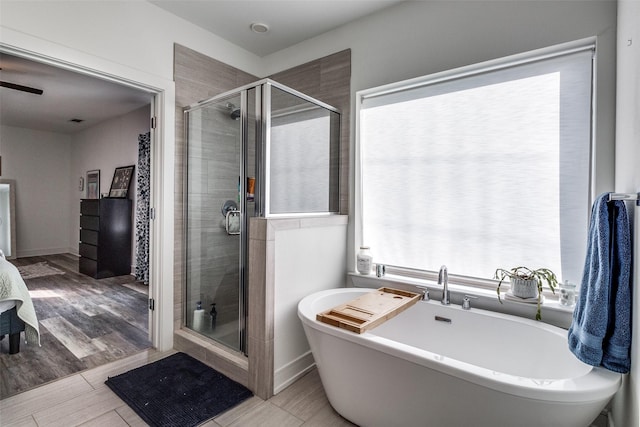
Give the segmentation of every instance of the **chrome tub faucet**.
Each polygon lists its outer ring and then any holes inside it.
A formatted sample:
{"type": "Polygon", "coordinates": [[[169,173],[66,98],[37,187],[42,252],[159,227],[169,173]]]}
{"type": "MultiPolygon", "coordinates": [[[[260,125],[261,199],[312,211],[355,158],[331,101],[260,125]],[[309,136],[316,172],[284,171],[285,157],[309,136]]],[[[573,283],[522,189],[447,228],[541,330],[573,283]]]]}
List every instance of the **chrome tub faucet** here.
{"type": "Polygon", "coordinates": [[[448,287],[448,273],[446,265],[442,265],[439,271],[438,278],[438,285],[443,285],[443,293],[442,297],[441,304],[446,305],[450,305],[450,295],[448,287]]]}

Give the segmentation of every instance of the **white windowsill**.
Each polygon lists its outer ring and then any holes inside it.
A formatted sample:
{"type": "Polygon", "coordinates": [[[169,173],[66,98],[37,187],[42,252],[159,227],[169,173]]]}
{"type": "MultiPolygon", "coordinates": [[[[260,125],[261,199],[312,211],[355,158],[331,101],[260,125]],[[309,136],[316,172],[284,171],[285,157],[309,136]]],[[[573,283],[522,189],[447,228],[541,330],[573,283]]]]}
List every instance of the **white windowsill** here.
{"type": "MultiPolygon", "coordinates": [[[[534,320],[537,304],[522,303],[503,299],[501,304],[498,300],[496,290],[483,289],[455,283],[449,280],[450,302],[460,306],[465,295],[469,295],[477,298],[471,300],[471,307],[509,314],[534,320]]],[[[442,287],[433,281],[388,274],[380,278],[376,277],[375,273],[364,275],[354,272],[348,272],[347,286],[352,287],[369,288],[376,289],[384,286],[412,291],[422,292],[416,285],[429,288],[430,299],[438,301],[442,299],[442,287]]],[[[562,306],[556,299],[547,298],[541,308],[542,321],[568,330],[572,320],[573,307],[562,306]]]]}

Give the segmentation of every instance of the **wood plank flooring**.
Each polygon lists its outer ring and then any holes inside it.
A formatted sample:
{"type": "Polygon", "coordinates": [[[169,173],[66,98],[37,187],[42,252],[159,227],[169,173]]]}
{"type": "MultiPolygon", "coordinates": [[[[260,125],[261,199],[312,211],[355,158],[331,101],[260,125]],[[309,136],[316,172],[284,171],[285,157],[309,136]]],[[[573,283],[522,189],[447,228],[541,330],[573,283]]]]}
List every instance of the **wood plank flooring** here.
{"type": "Polygon", "coordinates": [[[148,287],[137,283],[134,277],[129,275],[97,280],[78,272],[78,258],[70,253],[38,257],[19,258],[10,262],[19,267],[43,262],[65,273],[32,278],[24,280],[31,294],[38,319],[41,337],[41,347],[21,342],[19,354],[9,355],[8,338],[0,341],[0,400],[66,376],[130,356],[150,347],[151,343],[148,339],[148,287]]]}
{"type": "MultiPolygon", "coordinates": [[[[114,376],[160,359],[174,353],[173,351],[162,353],[150,349],[117,361],[58,380],[45,385],[0,401],[0,419],[3,427],[32,426],[46,427],[51,426],[145,426],[146,424],[134,411],[115,395],[104,383],[108,376],[114,376]]],[[[316,427],[350,427],[355,426],[335,412],[326,398],[317,370],[314,369],[277,395],[266,401],[254,396],[235,407],[202,424],[201,427],[272,427],[293,426],[316,427]]]]}

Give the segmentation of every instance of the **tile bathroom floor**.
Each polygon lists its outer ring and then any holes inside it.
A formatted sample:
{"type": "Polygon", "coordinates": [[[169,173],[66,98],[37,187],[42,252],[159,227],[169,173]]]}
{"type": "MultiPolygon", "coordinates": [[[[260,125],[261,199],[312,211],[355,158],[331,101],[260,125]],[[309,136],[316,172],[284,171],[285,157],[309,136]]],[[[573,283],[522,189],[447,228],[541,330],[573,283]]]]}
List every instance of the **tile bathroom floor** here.
{"type": "MultiPolygon", "coordinates": [[[[0,424],[4,427],[29,426],[107,426],[111,427],[124,426],[146,426],[145,422],[104,384],[107,377],[117,375],[167,356],[174,352],[161,353],[150,349],[137,354],[98,367],[74,374],[31,390],[0,400],[0,424]]],[[[334,411],[330,405],[323,390],[317,371],[314,369],[277,395],[266,401],[255,396],[235,407],[202,424],[203,427],[237,426],[248,427],[279,427],[296,426],[315,427],[334,426],[355,426],[334,411]]]]}

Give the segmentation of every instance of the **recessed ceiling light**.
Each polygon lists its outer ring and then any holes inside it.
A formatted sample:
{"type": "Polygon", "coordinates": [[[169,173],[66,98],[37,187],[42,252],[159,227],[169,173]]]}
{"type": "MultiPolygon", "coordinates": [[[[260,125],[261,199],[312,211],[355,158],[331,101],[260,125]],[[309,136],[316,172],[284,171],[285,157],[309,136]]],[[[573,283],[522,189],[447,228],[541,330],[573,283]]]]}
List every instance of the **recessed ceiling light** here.
{"type": "Polygon", "coordinates": [[[269,31],[269,27],[265,24],[261,23],[252,23],[250,26],[250,27],[253,32],[262,34],[267,32],[269,31]]]}

